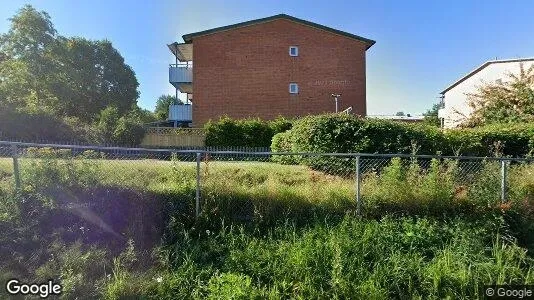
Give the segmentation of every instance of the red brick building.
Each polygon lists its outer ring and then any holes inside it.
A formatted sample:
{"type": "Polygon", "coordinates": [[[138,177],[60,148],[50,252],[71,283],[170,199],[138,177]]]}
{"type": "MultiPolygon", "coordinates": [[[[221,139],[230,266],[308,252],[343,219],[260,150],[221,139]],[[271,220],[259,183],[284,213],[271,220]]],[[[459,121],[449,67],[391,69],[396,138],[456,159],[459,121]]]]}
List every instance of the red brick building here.
{"type": "Polygon", "coordinates": [[[352,107],[352,113],[366,116],[366,51],[376,42],[365,38],[286,15],[282,14],[266,18],[184,35],[184,42],[167,45],[176,57],[176,64],[170,66],[170,81],[181,93],[186,93],[193,104],[192,115],[193,126],[197,127],[212,119],[225,115],[235,118],[258,117],[265,119],[272,119],[278,116],[295,117],[335,111],[335,101],[331,94],[342,94],[339,98],[339,111],[352,107]]]}

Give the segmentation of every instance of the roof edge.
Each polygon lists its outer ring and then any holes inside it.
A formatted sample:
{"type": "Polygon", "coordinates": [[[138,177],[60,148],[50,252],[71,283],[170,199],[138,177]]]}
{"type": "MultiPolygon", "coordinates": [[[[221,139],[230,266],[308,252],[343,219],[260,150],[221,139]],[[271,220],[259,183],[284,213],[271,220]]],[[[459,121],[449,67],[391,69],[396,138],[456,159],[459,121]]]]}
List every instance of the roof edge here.
{"type": "Polygon", "coordinates": [[[441,95],[445,94],[445,93],[458,85],[472,76],[488,66],[488,65],[498,63],[520,62],[529,61],[534,61],[534,56],[529,58],[508,59],[498,60],[493,60],[487,61],[467,74],[456,81],[441,92],[440,93],[441,95]]]}
{"type": "Polygon", "coordinates": [[[187,43],[191,43],[194,38],[219,32],[263,23],[272,21],[278,19],[285,19],[302,24],[333,33],[357,40],[358,40],[367,44],[366,50],[368,49],[376,43],[376,41],[369,39],[356,35],[319,24],[301,19],[285,14],[278,14],[273,16],[247,21],[225,26],[210,29],[193,33],[183,35],[182,38],[187,43]]]}

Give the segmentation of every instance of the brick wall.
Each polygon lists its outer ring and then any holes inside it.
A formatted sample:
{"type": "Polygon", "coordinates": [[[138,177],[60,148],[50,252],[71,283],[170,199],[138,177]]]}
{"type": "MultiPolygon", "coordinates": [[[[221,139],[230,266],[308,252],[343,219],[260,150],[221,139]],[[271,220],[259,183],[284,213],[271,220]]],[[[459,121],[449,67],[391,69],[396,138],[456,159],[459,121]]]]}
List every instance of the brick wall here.
{"type": "Polygon", "coordinates": [[[330,94],[340,92],[340,111],[352,105],[354,114],[366,115],[365,66],[365,43],[284,19],[279,19],[269,22],[198,37],[193,40],[194,49],[193,54],[193,116],[194,126],[200,126],[210,119],[217,119],[224,114],[234,118],[257,117],[264,119],[273,119],[280,115],[291,117],[335,111],[335,104],[330,94]],[[299,93],[295,95],[289,93],[289,82],[299,83],[299,93]],[[299,46],[299,57],[289,56],[289,46],[299,46]]]}

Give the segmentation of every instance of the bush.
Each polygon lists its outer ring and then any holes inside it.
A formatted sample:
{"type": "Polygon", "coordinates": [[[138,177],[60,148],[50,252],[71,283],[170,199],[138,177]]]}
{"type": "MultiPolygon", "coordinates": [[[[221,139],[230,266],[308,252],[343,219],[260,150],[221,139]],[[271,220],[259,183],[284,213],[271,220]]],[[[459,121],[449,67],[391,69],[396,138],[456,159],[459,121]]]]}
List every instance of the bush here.
{"type": "Polygon", "coordinates": [[[113,132],[112,137],[112,141],[118,145],[127,146],[135,146],[140,144],[145,133],[144,128],[140,124],[129,118],[125,117],[121,117],[118,121],[116,127],[113,132]]]}
{"type": "Polygon", "coordinates": [[[274,135],[278,133],[283,132],[291,128],[291,122],[283,118],[279,118],[272,121],[264,121],[260,119],[249,119],[235,120],[227,117],[223,117],[216,122],[210,121],[205,124],[204,128],[206,132],[206,146],[228,146],[265,147],[270,147],[274,135]]]}
{"type": "Polygon", "coordinates": [[[350,115],[328,114],[317,116],[312,116],[297,120],[290,131],[279,136],[274,136],[271,146],[273,152],[286,151],[332,153],[401,153],[408,154],[413,152],[416,144],[417,154],[428,154],[484,156],[490,156],[501,155],[518,157],[532,155],[534,150],[534,124],[518,124],[510,126],[488,126],[469,129],[461,129],[442,131],[436,127],[423,124],[408,124],[385,120],[366,119],[350,115]]]}
{"type": "Polygon", "coordinates": [[[505,156],[532,156],[534,147],[534,124],[524,123],[526,124],[502,125],[491,125],[473,128],[469,128],[449,130],[444,132],[445,142],[449,149],[460,152],[463,155],[486,156],[504,155],[505,156]]]}
{"type": "MultiPolygon", "coordinates": [[[[302,152],[310,152],[363,153],[411,153],[413,141],[417,143],[425,154],[435,154],[441,142],[439,129],[433,127],[401,123],[382,120],[371,120],[349,115],[329,114],[325,115],[307,117],[297,120],[284,141],[286,145],[291,143],[291,150],[302,152]]],[[[278,145],[274,145],[273,151],[279,151],[278,145]]]]}
{"type": "Polygon", "coordinates": [[[37,141],[86,142],[83,136],[76,127],[72,127],[64,120],[47,112],[23,112],[8,108],[0,107],[0,139],[15,140],[29,141],[33,142],[37,141]]]}

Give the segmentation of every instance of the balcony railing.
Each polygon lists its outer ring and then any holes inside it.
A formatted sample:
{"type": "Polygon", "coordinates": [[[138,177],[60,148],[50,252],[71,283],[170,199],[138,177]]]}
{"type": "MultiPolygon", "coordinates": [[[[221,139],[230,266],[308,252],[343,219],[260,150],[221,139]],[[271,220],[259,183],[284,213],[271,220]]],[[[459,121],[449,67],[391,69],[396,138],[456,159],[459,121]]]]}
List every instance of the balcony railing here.
{"type": "Polygon", "coordinates": [[[191,64],[170,64],[169,67],[169,82],[172,83],[192,83],[193,77],[193,68],[191,64]]]}

